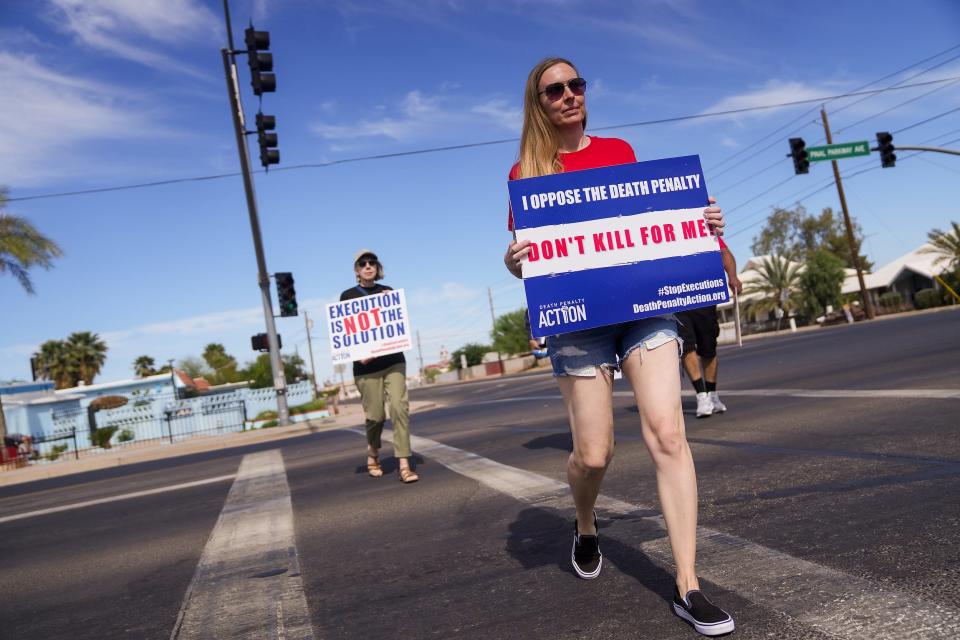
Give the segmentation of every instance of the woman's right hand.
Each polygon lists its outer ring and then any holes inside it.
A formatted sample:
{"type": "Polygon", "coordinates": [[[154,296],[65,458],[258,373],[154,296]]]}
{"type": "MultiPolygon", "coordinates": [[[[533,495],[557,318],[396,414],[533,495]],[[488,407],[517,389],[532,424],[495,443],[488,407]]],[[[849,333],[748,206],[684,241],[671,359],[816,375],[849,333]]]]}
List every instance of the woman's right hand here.
{"type": "Polygon", "coordinates": [[[531,241],[527,240],[515,241],[510,243],[504,256],[504,263],[508,270],[517,278],[522,278],[522,264],[526,259],[530,251],[529,246],[531,241]]]}

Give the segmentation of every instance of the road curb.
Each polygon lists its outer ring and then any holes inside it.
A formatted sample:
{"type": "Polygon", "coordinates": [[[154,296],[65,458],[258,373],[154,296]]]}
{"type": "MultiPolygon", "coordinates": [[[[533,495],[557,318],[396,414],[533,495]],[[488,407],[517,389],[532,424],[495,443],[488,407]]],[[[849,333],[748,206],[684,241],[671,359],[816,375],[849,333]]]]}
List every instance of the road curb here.
{"type": "MultiPolygon", "coordinates": [[[[364,418],[358,405],[346,405],[339,416],[297,423],[284,427],[273,427],[213,436],[200,436],[174,443],[160,442],[137,449],[124,449],[82,458],[78,460],[70,459],[0,472],[0,487],[8,486],[127,465],[186,456],[201,453],[249,446],[255,444],[284,440],[329,431],[363,426],[364,418]]],[[[410,403],[410,414],[425,412],[441,406],[437,402],[414,401],[410,403]]]]}

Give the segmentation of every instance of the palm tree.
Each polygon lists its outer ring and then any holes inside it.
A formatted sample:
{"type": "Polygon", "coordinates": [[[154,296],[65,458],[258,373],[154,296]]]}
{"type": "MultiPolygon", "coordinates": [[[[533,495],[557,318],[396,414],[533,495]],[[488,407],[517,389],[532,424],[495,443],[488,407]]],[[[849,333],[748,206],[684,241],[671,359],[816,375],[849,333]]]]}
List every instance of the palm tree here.
{"type": "Polygon", "coordinates": [[[93,380],[100,371],[105,361],[108,348],[105,342],[99,338],[98,334],[86,332],[73,332],[66,340],[66,344],[68,355],[73,362],[78,374],[78,378],[88,384],[92,384],[93,380]]]}
{"type": "Polygon", "coordinates": [[[151,357],[147,355],[141,355],[134,361],[133,366],[135,373],[138,377],[146,377],[155,374],[155,360],[151,357]]]}
{"type": "Polygon", "coordinates": [[[39,377],[53,381],[56,389],[68,388],[76,385],[77,375],[76,368],[68,355],[66,343],[60,340],[48,340],[41,344],[38,352],[34,353],[39,377]]]}
{"type": "Polygon", "coordinates": [[[62,251],[57,244],[44,236],[24,218],[3,213],[6,202],[6,190],[0,187],[0,273],[8,272],[19,280],[28,295],[35,293],[28,271],[33,267],[48,269],[52,266],[53,259],[62,255],[62,251]]]}
{"type": "Polygon", "coordinates": [[[66,345],[69,358],[75,365],[80,379],[89,385],[100,371],[105,361],[108,348],[105,342],[101,340],[97,334],[89,332],[74,332],[66,339],[66,345]]]}
{"type": "Polygon", "coordinates": [[[781,318],[786,315],[798,305],[791,294],[797,291],[799,286],[801,265],[793,262],[782,256],[773,255],[763,259],[759,265],[750,269],[758,275],[744,286],[743,295],[760,294],[761,298],[751,303],[750,308],[755,313],[763,313],[772,310],[780,310],[777,314],[777,330],[779,330],[781,318]]]}
{"type": "Polygon", "coordinates": [[[932,246],[920,250],[924,253],[934,253],[940,256],[937,261],[939,263],[946,262],[946,270],[952,270],[956,272],[960,272],[960,224],[954,221],[950,222],[954,230],[945,232],[939,229],[935,229],[927,233],[929,242],[932,246]]]}

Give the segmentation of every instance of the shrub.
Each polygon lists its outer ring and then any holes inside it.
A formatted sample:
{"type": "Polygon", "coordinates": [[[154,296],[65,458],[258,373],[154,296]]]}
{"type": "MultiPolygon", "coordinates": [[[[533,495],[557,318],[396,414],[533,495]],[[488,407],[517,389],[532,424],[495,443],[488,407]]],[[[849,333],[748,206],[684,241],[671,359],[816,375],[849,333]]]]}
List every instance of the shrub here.
{"type": "Polygon", "coordinates": [[[882,307],[892,309],[899,309],[902,305],[903,300],[901,294],[897,291],[891,291],[881,295],[879,298],[879,302],[882,307]]]}
{"type": "Polygon", "coordinates": [[[260,428],[267,428],[276,427],[278,424],[277,420],[269,420],[261,425],[260,428]]]}
{"type": "Polygon", "coordinates": [[[59,457],[69,449],[69,445],[65,444],[57,444],[52,447],[51,451],[47,453],[44,457],[48,460],[53,461],[57,460],[59,457]]]}
{"type": "Polygon", "coordinates": [[[326,401],[322,398],[318,398],[309,402],[299,405],[290,408],[290,414],[293,415],[312,412],[318,410],[322,410],[326,408],[326,401]]]}
{"type": "Polygon", "coordinates": [[[109,395],[107,396],[102,396],[95,399],[90,403],[90,407],[95,411],[111,409],[122,407],[128,403],[128,399],[125,396],[109,395]]]}
{"type": "Polygon", "coordinates": [[[431,367],[425,370],[424,375],[428,383],[434,383],[437,378],[441,373],[439,369],[431,367]]]}
{"type": "Polygon", "coordinates": [[[107,426],[96,429],[91,435],[91,438],[93,445],[106,449],[111,448],[111,439],[118,429],[118,426],[107,426]]]}
{"type": "Polygon", "coordinates": [[[259,420],[272,419],[277,417],[277,412],[273,410],[266,410],[257,414],[254,419],[255,421],[259,420]]]}
{"type": "Polygon", "coordinates": [[[942,302],[940,293],[933,288],[918,290],[915,295],[915,305],[917,309],[925,309],[940,306],[942,302]]]}
{"type": "Polygon", "coordinates": [[[123,429],[119,434],[117,438],[118,442],[122,443],[131,441],[135,439],[135,434],[133,430],[129,429],[123,429]]]}

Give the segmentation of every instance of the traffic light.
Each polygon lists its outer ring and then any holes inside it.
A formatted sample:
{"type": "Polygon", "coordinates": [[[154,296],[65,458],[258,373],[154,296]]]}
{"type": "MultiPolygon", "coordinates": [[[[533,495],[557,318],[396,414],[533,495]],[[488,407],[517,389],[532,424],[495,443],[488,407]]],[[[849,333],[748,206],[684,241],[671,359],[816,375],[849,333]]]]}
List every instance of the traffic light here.
{"type": "Polygon", "coordinates": [[[266,169],[272,164],[278,164],[280,160],[279,150],[275,148],[278,144],[278,138],[276,133],[268,133],[268,131],[274,131],[276,124],[275,117],[271,115],[267,115],[258,112],[256,119],[256,124],[258,140],[260,151],[260,161],[262,166],[266,169]]]}
{"type": "Polygon", "coordinates": [[[876,137],[882,165],[883,168],[895,167],[896,156],[894,152],[895,148],[892,142],[894,137],[888,132],[877,132],[876,137]]]}
{"type": "MultiPolygon", "coordinates": [[[[259,351],[265,352],[269,351],[269,345],[268,334],[263,333],[252,335],[251,340],[252,350],[259,351]]],[[[277,333],[278,349],[282,349],[282,342],[281,335],[277,333]]]]}
{"type": "Polygon", "coordinates": [[[298,307],[294,285],[294,280],[292,274],[288,272],[284,272],[275,274],[280,312],[280,317],[289,317],[298,315],[298,307]]]}
{"type": "Polygon", "coordinates": [[[802,138],[790,138],[789,142],[795,170],[796,175],[809,173],[809,161],[805,143],[802,138]]]}
{"type": "Polygon", "coordinates": [[[270,73],[273,69],[273,61],[272,54],[268,52],[260,53],[270,48],[270,42],[269,31],[256,31],[252,25],[245,30],[245,42],[247,47],[248,61],[251,73],[251,83],[255,95],[260,96],[264,93],[276,91],[276,81],[274,73],[270,73]]]}

